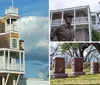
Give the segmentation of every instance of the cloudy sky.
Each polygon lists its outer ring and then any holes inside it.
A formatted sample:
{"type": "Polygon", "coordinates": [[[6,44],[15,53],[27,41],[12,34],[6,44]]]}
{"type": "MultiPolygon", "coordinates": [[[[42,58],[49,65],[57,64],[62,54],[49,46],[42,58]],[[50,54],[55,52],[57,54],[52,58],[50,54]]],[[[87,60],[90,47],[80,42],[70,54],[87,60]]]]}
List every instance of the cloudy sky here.
{"type": "Polygon", "coordinates": [[[100,0],[52,0],[48,1],[50,2],[50,10],[59,9],[67,8],[72,7],[80,6],[89,5],[92,12],[93,11],[100,11],[100,7],[99,2],[100,0]]]}
{"type": "MultiPolygon", "coordinates": [[[[19,15],[20,17],[18,21],[17,20],[17,25],[20,29],[20,35],[21,39],[25,40],[24,41],[24,43],[26,54],[26,74],[23,76],[29,78],[31,77],[36,78],[46,78],[48,73],[48,0],[14,0],[14,7],[17,7],[19,10],[19,15]]],[[[4,16],[5,14],[5,8],[9,8],[7,7],[11,6],[11,1],[13,0],[0,0],[0,16],[4,16]]]]}

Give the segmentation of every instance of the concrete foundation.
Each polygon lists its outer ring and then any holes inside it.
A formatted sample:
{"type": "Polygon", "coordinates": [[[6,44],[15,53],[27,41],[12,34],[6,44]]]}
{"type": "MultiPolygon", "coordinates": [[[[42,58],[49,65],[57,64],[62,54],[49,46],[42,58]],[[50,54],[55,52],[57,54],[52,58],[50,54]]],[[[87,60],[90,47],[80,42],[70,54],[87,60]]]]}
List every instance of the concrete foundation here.
{"type": "Polygon", "coordinates": [[[100,72],[96,71],[98,72],[94,71],[90,71],[89,74],[96,74],[100,73],[100,72]]]}
{"type": "Polygon", "coordinates": [[[85,72],[72,72],[71,71],[70,76],[76,76],[81,75],[85,75],[85,72]]]}
{"type": "Polygon", "coordinates": [[[68,74],[60,73],[54,73],[56,74],[52,74],[51,77],[52,78],[67,78],[68,76],[68,74]]]}

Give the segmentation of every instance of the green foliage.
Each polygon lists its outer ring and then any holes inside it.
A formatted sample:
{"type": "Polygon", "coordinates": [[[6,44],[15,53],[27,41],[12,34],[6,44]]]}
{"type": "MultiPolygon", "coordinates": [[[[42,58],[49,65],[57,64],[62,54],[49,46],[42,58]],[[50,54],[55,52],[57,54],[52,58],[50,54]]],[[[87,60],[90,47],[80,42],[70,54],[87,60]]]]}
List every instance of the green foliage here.
{"type": "Polygon", "coordinates": [[[63,53],[67,52],[65,51],[68,50],[70,47],[70,43],[64,43],[60,45],[61,47],[61,52],[63,53]]]}
{"type": "Polygon", "coordinates": [[[100,41],[100,32],[96,31],[97,30],[92,30],[92,41],[100,41]]]}
{"type": "Polygon", "coordinates": [[[64,43],[60,45],[61,47],[61,52],[64,53],[66,52],[66,50],[70,49],[70,48],[74,50],[76,50],[82,47],[83,45],[83,43],[64,43]]]}

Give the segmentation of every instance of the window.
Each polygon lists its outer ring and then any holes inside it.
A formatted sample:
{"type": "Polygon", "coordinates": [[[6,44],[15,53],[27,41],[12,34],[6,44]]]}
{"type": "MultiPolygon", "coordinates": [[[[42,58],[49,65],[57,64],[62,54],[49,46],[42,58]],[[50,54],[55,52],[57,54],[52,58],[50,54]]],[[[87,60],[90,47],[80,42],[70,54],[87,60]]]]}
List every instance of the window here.
{"type": "Polygon", "coordinates": [[[13,48],[17,48],[17,39],[12,39],[12,46],[13,48]]]}
{"type": "Polygon", "coordinates": [[[94,16],[92,16],[92,21],[96,21],[96,17],[94,16]]]}

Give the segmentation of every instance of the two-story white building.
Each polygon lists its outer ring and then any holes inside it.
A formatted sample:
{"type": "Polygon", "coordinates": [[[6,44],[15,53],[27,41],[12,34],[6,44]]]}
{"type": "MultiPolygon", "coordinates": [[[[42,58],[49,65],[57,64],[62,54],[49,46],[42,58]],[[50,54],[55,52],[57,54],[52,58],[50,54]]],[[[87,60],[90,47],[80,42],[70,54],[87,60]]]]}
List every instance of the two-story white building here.
{"type": "Polygon", "coordinates": [[[100,31],[100,12],[91,12],[91,18],[92,24],[92,28],[98,31],[100,31]]]}
{"type": "Polygon", "coordinates": [[[58,26],[65,23],[63,17],[63,15],[69,12],[72,12],[74,17],[73,17],[72,21],[72,25],[74,29],[75,33],[75,39],[73,40],[78,41],[91,41],[91,29],[92,25],[91,20],[91,14],[89,5],[85,5],[87,6],[80,6],[76,7],[68,8],[63,9],[51,10],[50,15],[51,28],[51,32],[58,26]]]}

